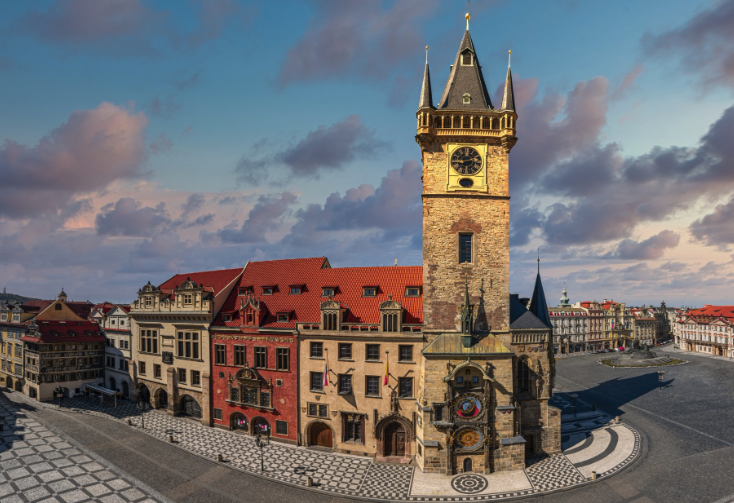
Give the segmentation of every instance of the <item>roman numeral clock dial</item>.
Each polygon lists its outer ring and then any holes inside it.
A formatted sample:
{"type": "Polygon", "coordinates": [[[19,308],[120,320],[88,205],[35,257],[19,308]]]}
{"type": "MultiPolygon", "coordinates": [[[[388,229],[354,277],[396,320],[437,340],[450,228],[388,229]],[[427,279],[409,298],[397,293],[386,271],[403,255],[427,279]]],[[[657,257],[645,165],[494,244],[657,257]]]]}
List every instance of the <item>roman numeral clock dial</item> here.
{"type": "Polygon", "coordinates": [[[459,175],[473,175],[479,172],[482,166],[482,159],[480,154],[476,149],[469,147],[461,147],[454,151],[451,158],[451,166],[459,175]]]}

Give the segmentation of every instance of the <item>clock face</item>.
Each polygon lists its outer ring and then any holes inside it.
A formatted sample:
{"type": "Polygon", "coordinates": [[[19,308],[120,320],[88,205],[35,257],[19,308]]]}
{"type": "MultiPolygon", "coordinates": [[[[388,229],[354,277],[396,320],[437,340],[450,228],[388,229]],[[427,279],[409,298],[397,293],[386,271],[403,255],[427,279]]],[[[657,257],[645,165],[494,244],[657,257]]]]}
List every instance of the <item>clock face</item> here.
{"type": "Polygon", "coordinates": [[[471,175],[475,174],[481,170],[482,164],[481,156],[476,149],[469,147],[461,147],[454,151],[451,158],[451,166],[458,174],[465,175],[471,175]]]}

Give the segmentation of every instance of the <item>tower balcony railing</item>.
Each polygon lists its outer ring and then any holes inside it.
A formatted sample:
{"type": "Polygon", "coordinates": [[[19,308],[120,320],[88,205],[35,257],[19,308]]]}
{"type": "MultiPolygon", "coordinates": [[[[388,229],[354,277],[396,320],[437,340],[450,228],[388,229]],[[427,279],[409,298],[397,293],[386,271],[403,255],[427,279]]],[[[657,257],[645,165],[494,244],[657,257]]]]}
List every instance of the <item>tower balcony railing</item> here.
{"type": "Polygon", "coordinates": [[[542,344],[546,342],[546,335],[542,333],[519,333],[517,334],[513,333],[511,339],[511,344],[542,344]]]}

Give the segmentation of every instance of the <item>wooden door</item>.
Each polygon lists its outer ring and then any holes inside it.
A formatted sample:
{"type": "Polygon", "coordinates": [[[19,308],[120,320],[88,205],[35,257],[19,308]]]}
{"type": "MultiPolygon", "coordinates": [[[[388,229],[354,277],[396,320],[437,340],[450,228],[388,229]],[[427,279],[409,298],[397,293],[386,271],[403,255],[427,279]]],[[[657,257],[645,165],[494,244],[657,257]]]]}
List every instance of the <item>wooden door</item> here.
{"type": "Polygon", "coordinates": [[[406,436],[403,427],[398,423],[392,423],[385,428],[384,439],[384,456],[404,456],[405,452],[406,436]]]}
{"type": "Polygon", "coordinates": [[[333,444],[332,432],[330,428],[326,424],[322,423],[317,423],[312,425],[311,430],[311,435],[310,444],[323,447],[332,448],[333,444]]]}

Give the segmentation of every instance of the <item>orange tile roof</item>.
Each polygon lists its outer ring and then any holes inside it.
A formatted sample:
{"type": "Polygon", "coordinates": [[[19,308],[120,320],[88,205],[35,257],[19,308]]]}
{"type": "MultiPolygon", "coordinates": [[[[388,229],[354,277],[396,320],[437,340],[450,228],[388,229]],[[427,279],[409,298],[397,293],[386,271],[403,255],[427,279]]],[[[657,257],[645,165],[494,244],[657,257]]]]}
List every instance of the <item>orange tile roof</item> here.
{"type": "Polygon", "coordinates": [[[320,304],[328,299],[322,296],[322,288],[331,287],[337,290],[332,298],[348,308],[346,323],[379,324],[379,305],[390,298],[400,303],[406,311],[405,324],[422,324],[422,291],[419,297],[405,297],[406,286],[422,287],[422,266],[401,266],[330,268],[325,257],[300,259],[291,259],[249,263],[237,286],[230,295],[213,325],[220,326],[238,327],[242,324],[239,314],[238,288],[251,287],[267,314],[259,326],[273,328],[294,328],[296,323],[320,323],[320,304]],[[373,297],[362,297],[364,286],[377,287],[377,295],[373,297]],[[287,323],[278,323],[276,316],[278,312],[291,314],[287,323]],[[289,294],[292,285],[303,285],[302,292],[298,294],[289,294]],[[272,295],[262,295],[264,286],[274,287],[272,295]],[[232,313],[232,321],[223,322],[221,313],[232,313]]]}
{"type": "Polygon", "coordinates": [[[178,288],[180,284],[189,279],[199,285],[203,286],[205,290],[212,292],[215,296],[220,292],[241,273],[242,268],[229,269],[197,272],[179,274],[175,275],[159,286],[159,290],[169,293],[178,288]]]}

